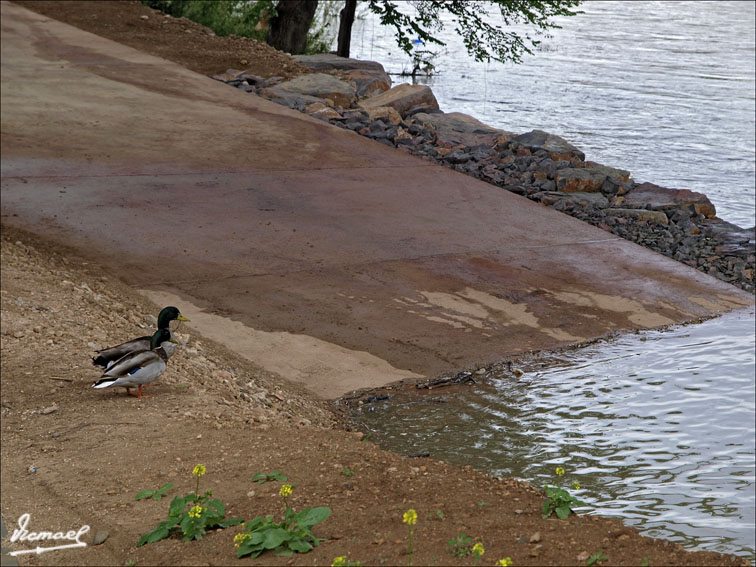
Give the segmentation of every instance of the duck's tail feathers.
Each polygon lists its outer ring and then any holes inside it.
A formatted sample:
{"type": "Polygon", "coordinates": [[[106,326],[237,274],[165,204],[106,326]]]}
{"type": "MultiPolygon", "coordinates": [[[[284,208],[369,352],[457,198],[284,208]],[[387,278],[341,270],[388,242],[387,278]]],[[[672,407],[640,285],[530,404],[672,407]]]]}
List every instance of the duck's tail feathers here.
{"type": "Polygon", "coordinates": [[[102,377],[91,386],[97,388],[105,388],[110,386],[119,378],[111,377],[102,377]]]}
{"type": "Polygon", "coordinates": [[[99,356],[97,357],[93,357],[92,360],[94,366],[107,370],[111,368],[115,363],[118,359],[109,359],[103,356],[99,356]]]}

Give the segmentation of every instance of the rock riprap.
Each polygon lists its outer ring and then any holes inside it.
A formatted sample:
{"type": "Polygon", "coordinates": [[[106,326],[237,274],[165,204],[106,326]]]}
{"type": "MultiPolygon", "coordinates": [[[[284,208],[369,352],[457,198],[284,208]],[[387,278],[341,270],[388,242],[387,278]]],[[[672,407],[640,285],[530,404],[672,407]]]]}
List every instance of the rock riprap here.
{"type": "Polygon", "coordinates": [[[630,240],[748,291],[753,291],[756,259],[756,228],[745,229],[719,219],[714,206],[704,194],[684,189],[670,189],[650,183],[635,183],[629,172],[586,160],[583,152],[559,136],[540,130],[517,134],[489,126],[468,115],[441,111],[431,90],[428,86],[402,84],[390,88],[391,80],[379,63],[342,58],[330,55],[298,56],[297,61],[316,72],[284,82],[277,78],[263,79],[232,69],[214,78],[387,145],[467,174],[592,224],[620,237],[630,240]]]}

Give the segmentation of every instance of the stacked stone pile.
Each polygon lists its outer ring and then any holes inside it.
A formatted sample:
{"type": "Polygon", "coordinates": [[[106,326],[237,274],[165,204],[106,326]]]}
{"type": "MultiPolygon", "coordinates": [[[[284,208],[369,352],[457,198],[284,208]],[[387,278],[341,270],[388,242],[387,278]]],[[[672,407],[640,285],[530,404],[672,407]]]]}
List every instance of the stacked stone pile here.
{"type": "Polygon", "coordinates": [[[753,291],[756,259],[756,228],[744,229],[716,217],[715,207],[704,194],[682,189],[669,189],[649,183],[635,183],[629,172],[585,160],[584,153],[559,136],[536,130],[520,135],[491,127],[466,114],[442,112],[430,88],[423,85],[401,85],[391,88],[391,80],[379,63],[340,58],[334,55],[296,56],[297,61],[316,71],[287,81],[277,78],[263,79],[232,69],[214,78],[361,135],[490,183],[597,226],[606,231],[644,246],[748,291],[753,291]]]}

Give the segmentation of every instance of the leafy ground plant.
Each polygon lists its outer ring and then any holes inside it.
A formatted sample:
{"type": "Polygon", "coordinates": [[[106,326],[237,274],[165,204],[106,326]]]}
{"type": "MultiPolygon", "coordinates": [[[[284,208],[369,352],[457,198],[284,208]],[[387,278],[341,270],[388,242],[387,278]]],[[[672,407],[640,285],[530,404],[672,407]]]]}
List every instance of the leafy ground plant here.
{"type": "Polygon", "coordinates": [[[453,539],[448,542],[451,554],[459,558],[464,558],[472,553],[472,538],[468,536],[463,532],[462,532],[453,539]]]}
{"type": "MultiPolygon", "coordinates": [[[[546,485],[544,489],[547,499],[543,504],[542,513],[542,518],[549,518],[554,512],[559,519],[565,519],[573,512],[572,506],[585,506],[586,503],[572,496],[568,491],[557,486],[546,485]]],[[[556,469],[557,476],[560,477],[564,475],[565,471],[563,467],[559,466],[556,469]]],[[[577,489],[581,486],[576,482],[572,485],[577,489]]]]}
{"type": "Polygon", "coordinates": [[[204,465],[199,464],[194,467],[192,474],[196,477],[196,484],[195,491],[183,497],[176,496],[170,504],[168,520],[159,523],[154,530],[143,535],[137,544],[138,548],[145,544],[159,541],[169,536],[172,531],[179,530],[183,533],[183,541],[197,540],[201,539],[208,529],[224,528],[242,523],[243,518],[225,520],[225,507],[219,499],[211,499],[212,491],[206,491],[204,495],[199,494],[200,477],[204,475],[206,471],[204,465]]]}
{"type": "Polygon", "coordinates": [[[244,524],[244,531],[234,536],[234,542],[237,549],[237,557],[241,558],[248,555],[255,558],[267,550],[275,551],[278,555],[289,556],[295,553],[307,553],[319,544],[322,540],[314,536],[311,530],[313,526],[326,520],[332,512],[329,507],[306,508],[299,512],[295,512],[288,504],[288,498],[292,493],[292,485],[283,484],[279,492],[284,502],[285,509],[283,518],[281,522],[275,522],[272,515],[264,516],[259,516],[244,524]]]}
{"type": "Polygon", "coordinates": [[[137,501],[142,499],[151,498],[155,500],[159,500],[166,496],[168,491],[173,488],[173,484],[167,483],[160,488],[156,490],[143,490],[137,493],[135,497],[137,501]]]}
{"type": "Polygon", "coordinates": [[[271,481],[286,482],[288,478],[282,474],[280,470],[275,470],[270,473],[266,473],[258,472],[253,476],[252,481],[260,484],[271,481]]]}
{"type": "Polygon", "coordinates": [[[602,561],[608,560],[608,555],[601,551],[596,553],[595,553],[586,561],[586,565],[588,566],[596,564],[597,565],[601,564],[602,561]]]}

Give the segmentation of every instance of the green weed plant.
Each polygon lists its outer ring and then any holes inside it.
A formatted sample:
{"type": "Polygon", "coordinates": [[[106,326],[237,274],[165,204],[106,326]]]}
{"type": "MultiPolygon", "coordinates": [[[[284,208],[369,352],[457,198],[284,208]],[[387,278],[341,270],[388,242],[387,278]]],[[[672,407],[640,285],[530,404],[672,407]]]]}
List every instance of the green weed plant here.
{"type": "Polygon", "coordinates": [[[243,525],[244,531],[236,535],[234,539],[238,558],[248,556],[255,558],[266,551],[272,551],[281,556],[290,556],[296,553],[308,553],[323,540],[315,537],[312,531],[312,527],[324,521],[331,515],[331,509],[327,507],[306,508],[299,512],[295,512],[288,504],[287,498],[292,494],[292,485],[285,485],[281,487],[279,494],[284,500],[285,511],[281,522],[275,522],[272,515],[259,516],[243,525]]]}
{"type": "MultiPolygon", "coordinates": [[[[585,506],[586,503],[574,497],[566,490],[557,486],[546,485],[544,489],[547,499],[544,503],[542,509],[542,518],[548,518],[555,512],[559,519],[566,519],[570,514],[575,512],[571,508],[579,506],[585,506]]],[[[565,472],[563,467],[559,466],[555,469],[558,477],[564,476],[565,472]]],[[[579,489],[579,485],[576,481],[573,486],[579,489]]]]}
{"type": "Polygon", "coordinates": [[[154,500],[160,500],[167,495],[166,493],[173,487],[173,483],[167,483],[160,488],[156,490],[143,490],[137,493],[134,500],[140,500],[150,498],[154,500]]]}
{"type": "Polygon", "coordinates": [[[265,473],[259,472],[254,475],[251,481],[261,484],[267,482],[275,481],[280,482],[287,482],[287,477],[282,474],[280,470],[276,470],[269,473],[265,473]]]}
{"type": "Polygon", "coordinates": [[[452,555],[459,558],[464,558],[472,553],[472,538],[468,536],[463,532],[461,532],[454,538],[448,542],[449,550],[452,555]]]}
{"type": "Polygon", "coordinates": [[[589,566],[596,564],[597,565],[601,564],[602,561],[608,560],[608,555],[601,551],[596,553],[595,553],[586,561],[586,565],[589,566]]]}
{"type": "Polygon", "coordinates": [[[155,529],[143,535],[137,543],[137,547],[165,539],[174,531],[180,530],[184,541],[200,540],[208,529],[226,528],[244,522],[241,518],[225,520],[225,507],[219,499],[211,499],[213,492],[207,491],[200,496],[199,491],[200,477],[204,475],[206,471],[204,465],[196,465],[192,473],[196,478],[196,487],[194,492],[182,497],[176,496],[170,504],[168,519],[159,523],[155,529]]]}

